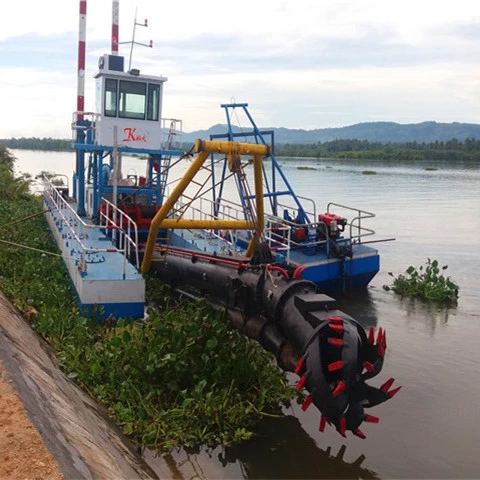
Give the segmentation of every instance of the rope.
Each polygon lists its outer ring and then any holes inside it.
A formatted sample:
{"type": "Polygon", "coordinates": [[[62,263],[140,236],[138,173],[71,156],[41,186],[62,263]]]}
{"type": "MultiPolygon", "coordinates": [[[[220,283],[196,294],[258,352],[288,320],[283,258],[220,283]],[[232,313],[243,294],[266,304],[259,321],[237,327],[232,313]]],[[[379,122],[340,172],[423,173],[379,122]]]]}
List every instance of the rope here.
{"type": "Polygon", "coordinates": [[[0,228],[4,228],[15,224],[20,222],[26,220],[42,215],[49,212],[50,210],[51,209],[47,209],[43,211],[23,218],[21,219],[16,220],[10,223],[5,224],[1,226],[0,227],[0,228]]]}
{"type": "Polygon", "coordinates": [[[38,252],[67,259],[77,261],[77,259],[73,257],[63,255],[39,249],[32,247],[28,247],[28,246],[15,243],[0,239],[0,243],[4,243],[11,246],[18,247],[38,252]]]}

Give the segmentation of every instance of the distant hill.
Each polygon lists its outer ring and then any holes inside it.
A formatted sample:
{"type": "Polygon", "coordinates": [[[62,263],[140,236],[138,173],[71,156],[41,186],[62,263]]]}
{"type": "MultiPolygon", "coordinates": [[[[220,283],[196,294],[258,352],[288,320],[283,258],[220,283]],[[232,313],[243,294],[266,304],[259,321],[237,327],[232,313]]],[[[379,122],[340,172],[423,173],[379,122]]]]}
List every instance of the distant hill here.
{"type": "MultiPolygon", "coordinates": [[[[401,124],[393,122],[375,122],[361,123],[349,126],[336,128],[325,128],[309,130],[280,128],[261,128],[261,130],[273,130],[276,144],[313,144],[341,139],[354,139],[385,143],[400,143],[411,142],[426,143],[438,141],[447,141],[455,138],[460,141],[470,138],[480,139],[480,124],[455,123],[439,123],[431,121],[414,124],[401,124]]],[[[200,130],[189,133],[183,133],[182,142],[192,142],[197,138],[208,139],[211,134],[226,133],[226,125],[217,124],[206,130],[200,130]]],[[[233,127],[234,133],[249,130],[233,127]]]]}
{"type": "MultiPolygon", "coordinates": [[[[421,143],[447,142],[453,139],[463,142],[467,139],[480,140],[480,124],[472,124],[455,122],[451,123],[438,123],[434,121],[430,121],[414,124],[401,124],[393,122],[371,122],[336,128],[322,128],[313,130],[261,127],[261,130],[273,131],[276,145],[313,145],[340,140],[358,140],[370,142],[389,143],[403,143],[414,142],[421,143]]],[[[11,149],[20,149],[70,151],[72,147],[72,141],[68,139],[41,138],[33,137],[21,138],[0,139],[0,143],[11,149]]],[[[217,124],[206,130],[199,130],[189,133],[183,132],[181,140],[184,145],[192,144],[195,139],[209,139],[211,135],[224,134],[227,130],[227,125],[217,124]]],[[[233,132],[238,133],[251,131],[251,128],[243,128],[233,126],[233,132]]],[[[241,137],[237,137],[237,141],[244,141],[241,137]]]]}

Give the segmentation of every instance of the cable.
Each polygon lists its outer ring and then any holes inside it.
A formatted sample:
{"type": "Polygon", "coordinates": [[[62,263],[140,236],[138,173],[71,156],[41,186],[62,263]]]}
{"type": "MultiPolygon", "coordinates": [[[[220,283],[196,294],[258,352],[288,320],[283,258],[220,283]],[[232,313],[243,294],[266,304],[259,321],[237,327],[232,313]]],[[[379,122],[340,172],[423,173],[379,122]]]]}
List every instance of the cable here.
{"type": "Polygon", "coordinates": [[[32,247],[30,247],[12,242],[0,239],[0,242],[8,245],[22,248],[42,253],[54,256],[57,256],[66,259],[77,261],[77,259],[73,257],[68,256],[43,250],[32,247]]]}
{"type": "Polygon", "coordinates": [[[43,211],[23,218],[21,219],[16,220],[10,223],[0,226],[0,228],[4,228],[15,224],[20,222],[26,220],[42,215],[49,212],[50,210],[51,209],[47,209],[43,211]]]}

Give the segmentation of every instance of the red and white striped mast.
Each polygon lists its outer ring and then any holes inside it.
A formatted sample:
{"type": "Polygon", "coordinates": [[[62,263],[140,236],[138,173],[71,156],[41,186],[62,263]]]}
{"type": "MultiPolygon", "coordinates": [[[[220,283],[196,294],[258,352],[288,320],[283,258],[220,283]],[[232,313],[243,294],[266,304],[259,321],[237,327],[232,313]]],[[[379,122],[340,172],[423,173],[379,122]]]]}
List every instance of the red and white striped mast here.
{"type": "Polygon", "coordinates": [[[119,0],[113,0],[112,7],[112,30],[111,47],[111,51],[112,55],[118,55],[119,41],[119,0]]]}
{"type": "Polygon", "coordinates": [[[80,0],[79,13],[79,29],[78,52],[77,88],[77,113],[77,120],[84,120],[84,105],[85,83],[86,40],[86,24],[87,0],[80,0]]]}

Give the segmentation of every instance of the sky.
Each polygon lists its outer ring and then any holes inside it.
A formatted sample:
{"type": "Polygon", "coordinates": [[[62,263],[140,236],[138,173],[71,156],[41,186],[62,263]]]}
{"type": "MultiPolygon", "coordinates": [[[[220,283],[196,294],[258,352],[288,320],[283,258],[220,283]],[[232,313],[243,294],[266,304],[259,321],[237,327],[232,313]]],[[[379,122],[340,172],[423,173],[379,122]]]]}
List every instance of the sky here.
{"type": "MultiPolygon", "coordinates": [[[[225,122],[220,103],[246,102],[258,126],[309,129],[345,126],[363,122],[392,121],[404,124],[426,121],[480,123],[480,0],[349,0],[243,0],[237,3],[230,0],[120,0],[120,42],[131,42],[135,11],[139,22],[148,17],[148,28],[137,27],[135,41],[144,43],[153,42],[153,48],[134,46],[132,66],[146,74],[166,76],[163,117],[182,119],[184,131],[189,132],[225,122]]],[[[72,113],[76,109],[79,6],[79,0],[4,0],[2,4],[0,23],[0,137],[40,137],[71,138],[72,113]]],[[[108,0],[87,0],[87,60],[85,98],[86,111],[94,108],[94,76],[99,57],[110,50],[112,2],[108,0]]],[[[128,63],[130,47],[129,43],[119,46],[128,63]]]]}

